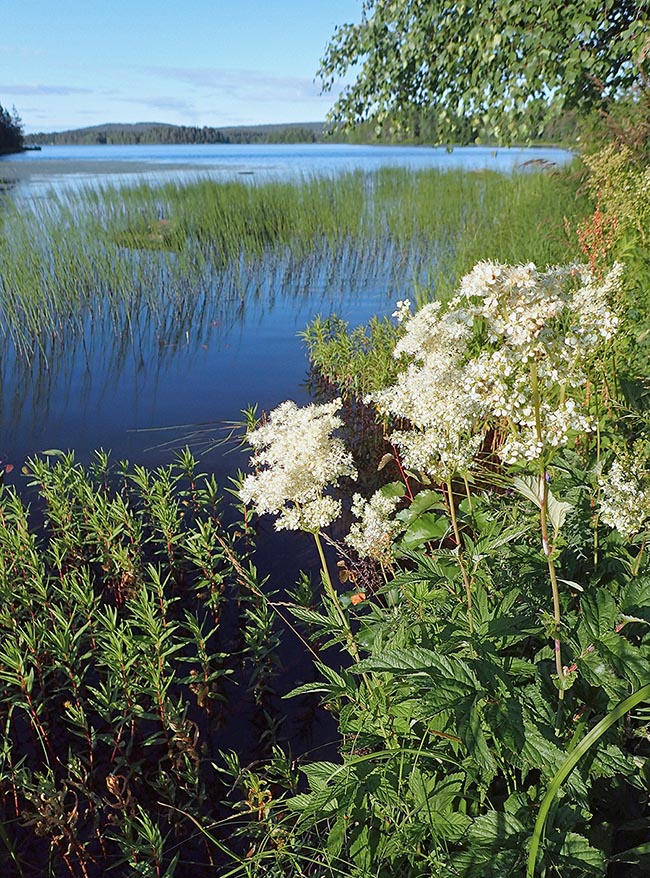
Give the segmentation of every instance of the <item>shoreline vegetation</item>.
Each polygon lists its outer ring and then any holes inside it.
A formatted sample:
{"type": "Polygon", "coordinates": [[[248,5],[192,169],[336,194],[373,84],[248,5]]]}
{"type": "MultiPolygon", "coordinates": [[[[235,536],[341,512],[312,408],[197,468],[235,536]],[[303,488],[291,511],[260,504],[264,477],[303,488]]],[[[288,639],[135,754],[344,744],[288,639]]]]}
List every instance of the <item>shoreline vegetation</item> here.
{"type": "MultiPolygon", "coordinates": [[[[378,830],[386,819],[414,827],[429,795],[438,795],[434,837],[458,853],[463,836],[481,815],[466,805],[456,817],[453,803],[464,801],[459,777],[472,764],[470,738],[457,735],[450,706],[437,704],[433,739],[423,717],[408,714],[413,693],[402,654],[370,659],[384,639],[404,638],[441,612],[461,628],[450,640],[458,656],[453,669],[443,657],[439,674],[461,676],[455,696],[468,708],[473,737],[479,721],[475,671],[467,667],[493,600],[507,612],[501,588],[491,598],[472,581],[474,639],[466,642],[466,589],[453,576],[455,539],[468,546],[473,522],[489,528],[483,487],[470,489],[471,509],[462,503],[455,480],[440,494],[428,488],[409,512],[404,573],[393,581],[399,561],[363,562],[345,548],[338,577],[307,571],[285,590],[266,580],[254,553],[256,521],[240,500],[229,506],[214,481],[186,451],[155,471],[98,452],[89,466],[81,466],[71,453],[50,449],[24,466],[31,508],[13,486],[0,489],[0,712],[4,729],[0,765],[0,865],[30,878],[48,857],[56,877],[94,878],[110,867],[118,874],[180,877],[191,862],[195,875],[367,875],[357,858],[375,850],[362,827],[378,830]],[[344,725],[325,764],[293,752],[286,689],[305,684],[296,709],[314,709],[324,691],[329,714],[344,725]],[[416,550],[436,545],[443,553],[419,584],[408,577],[416,550]],[[231,750],[219,729],[241,721],[242,709],[257,739],[231,750]],[[304,646],[304,668],[286,684],[280,672],[286,642],[304,646]],[[354,815],[340,846],[337,838],[338,802],[354,815]],[[440,519],[452,498],[456,509],[456,536],[440,519]],[[443,765],[448,779],[433,793],[431,767],[443,765]],[[387,816],[383,796],[408,808],[387,816]],[[385,714],[384,686],[397,713],[385,714]]],[[[518,174],[390,171],[290,184],[201,183],[83,191],[4,211],[0,261],[4,334],[25,360],[69,356],[77,331],[106,324],[113,339],[131,338],[130,314],[161,321],[182,335],[235,270],[249,279],[291,260],[287,277],[314,258],[342,270],[390,271],[406,297],[416,277],[419,302],[450,295],[478,259],[564,263],[580,255],[579,241],[563,225],[580,226],[594,207],[574,168],[518,174]]],[[[349,374],[381,376],[376,366],[383,355],[388,362],[399,331],[393,320],[351,334],[335,322],[307,329],[315,394],[331,394],[335,384],[349,402],[344,433],[354,437],[358,492],[373,486],[384,434],[362,405],[349,374]]],[[[518,599],[516,616],[528,642],[545,649],[518,599]]],[[[545,724],[535,739],[538,749],[558,760],[545,724]]],[[[518,642],[503,620],[496,623],[507,652],[518,642]]],[[[320,558],[332,564],[332,547],[318,537],[320,558]]],[[[423,641],[406,650],[423,662],[423,641]]],[[[541,580],[531,613],[543,607],[541,580]]],[[[423,839],[431,833],[430,815],[422,825],[423,839]]],[[[501,531],[482,537],[500,545],[501,531]]],[[[538,728],[526,712],[526,733],[538,728]]],[[[240,307],[252,292],[241,288],[240,307]]],[[[357,547],[367,538],[357,527],[357,547]]]]}
{"type": "MultiPolygon", "coordinates": [[[[333,313],[315,315],[300,333],[309,362],[302,404],[277,396],[279,347],[264,344],[260,322],[250,321],[261,354],[233,358],[265,407],[249,403],[228,436],[249,463],[220,486],[191,450],[161,445],[163,464],[151,468],[100,449],[86,462],[56,447],[29,456],[19,474],[0,468],[0,872],[21,878],[184,878],[602,878],[646,878],[650,872],[650,63],[648,3],[466,2],[446,6],[408,0],[366,0],[358,22],[336,28],[318,71],[325,92],[344,80],[331,113],[346,141],[418,143],[580,139],[580,156],[562,170],[542,164],[512,174],[393,170],[254,185],[256,181],[92,187],[0,202],[0,321],[5,369],[46,372],[72,355],[97,339],[103,365],[134,350],[140,372],[159,349],[156,340],[199,339],[217,303],[234,326],[248,305],[334,287],[351,297],[357,281],[382,284],[396,295],[393,313],[355,326],[333,313]],[[277,392],[265,395],[264,371],[277,392]]],[[[322,137],[313,127],[229,131],[155,125],[102,127],[60,136],[177,140],[322,137]]],[[[23,144],[20,118],[0,108],[0,128],[23,144]]],[[[202,373],[222,394],[230,381],[226,367],[202,373]]]]}
{"type": "Polygon", "coordinates": [[[594,148],[564,170],[544,166],[525,173],[386,170],[255,186],[207,181],[82,189],[21,205],[3,204],[0,246],[0,319],[9,351],[27,367],[67,356],[89,328],[149,354],[133,323],[181,336],[223,295],[241,311],[248,296],[269,295],[266,277],[321,276],[344,287],[359,272],[384,279],[399,297],[392,317],[353,327],[333,314],[315,317],[301,334],[309,356],[310,405],[283,402],[268,412],[246,409],[237,439],[252,448],[248,472],[219,487],[187,448],[153,470],[98,450],[87,466],[68,451],[49,449],[24,464],[25,489],[0,486],[0,867],[33,878],[47,860],[52,878],[97,878],[109,870],[123,876],[265,878],[485,878],[494,871],[517,878],[644,878],[650,857],[650,433],[648,359],[650,300],[648,165],[644,148],[622,141],[594,148]],[[311,543],[315,553],[293,583],[272,574],[287,543],[273,540],[269,524],[311,543]],[[324,750],[296,752],[296,712],[324,709],[334,730],[324,750]]]}
{"type": "MultiPolygon", "coordinates": [[[[506,176],[492,172],[382,170],[375,172],[347,172],[336,177],[295,182],[268,182],[253,186],[237,181],[224,183],[206,180],[188,184],[171,183],[62,193],[27,205],[6,204],[0,246],[0,309],[4,334],[22,357],[51,356],[63,339],[72,340],[88,320],[102,314],[123,324],[132,310],[144,308],[153,322],[168,324],[167,312],[174,313],[178,297],[189,290],[206,290],[194,312],[201,315],[218,289],[227,299],[240,300],[243,294],[227,287],[239,276],[255,280],[258,265],[272,273],[293,262],[337,266],[342,286],[353,282],[346,272],[376,273],[384,285],[398,282],[401,290],[414,277],[443,289],[498,243],[503,256],[515,261],[529,253],[540,262],[561,261],[572,248],[565,234],[548,234],[548,229],[560,226],[565,215],[575,224],[583,217],[587,202],[578,196],[571,170],[523,172],[506,176]],[[522,233],[518,218],[535,217],[533,234],[522,233]]],[[[174,334],[187,327],[166,327],[174,334]]]]}

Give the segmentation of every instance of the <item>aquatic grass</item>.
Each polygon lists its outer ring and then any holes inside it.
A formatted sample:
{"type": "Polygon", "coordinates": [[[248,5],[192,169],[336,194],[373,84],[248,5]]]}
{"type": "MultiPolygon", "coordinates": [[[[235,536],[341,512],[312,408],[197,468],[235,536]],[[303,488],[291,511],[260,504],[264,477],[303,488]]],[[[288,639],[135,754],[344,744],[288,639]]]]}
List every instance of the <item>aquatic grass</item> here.
{"type": "Polygon", "coordinates": [[[514,262],[530,258],[540,263],[565,261],[569,244],[546,230],[560,227],[563,214],[575,222],[586,213],[586,200],[575,200],[576,186],[566,172],[499,174],[400,170],[388,169],[373,173],[354,172],[332,179],[316,178],[287,183],[217,183],[206,180],[129,188],[83,189],[76,193],[55,194],[32,203],[4,204],[0,256],[0,317],[5,335],[19,355],[30,360],[39,354],[46,358],[98,325],[120,337],[140,337],[143,326],[154,326],[161,337],[174,337],[205,324],[205,317],[216,308],[226,308],[232,321],[248,300],[271,295],[305,295],[314,289],[353,289],[378,283],[400,295],[413,280],[441,292],[477,258],[489,256],[514,262]]]}

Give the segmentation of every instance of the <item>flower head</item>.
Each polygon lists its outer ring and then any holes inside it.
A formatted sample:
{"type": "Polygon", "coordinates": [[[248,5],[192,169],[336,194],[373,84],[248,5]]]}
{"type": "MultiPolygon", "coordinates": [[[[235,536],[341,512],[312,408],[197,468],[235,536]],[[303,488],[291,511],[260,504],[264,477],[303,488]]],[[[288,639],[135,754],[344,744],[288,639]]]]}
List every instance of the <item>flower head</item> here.
{"type": "Polygon", "coordinates": [[[636,461],[624,465],[616,459],[607,474],[598,479],[601,490],[600,507],[600,518],[611,527],[615,529],[623,536],[628,538],[639,531],[650,514],[650,482],[647,471],[636,461]]]}
{"type": "Polygon", "coordinates": [[[352,513],[359,520],[353,523],[345,541],[362,557],[369,557],[384,563],[390,563],[393,539],[403,527],[402,523],[392,517],[395,510],[401,499],[396,496],[386,496],[380,489],[368,501],[359,494],[353,496],[352,513]]]}
{"type": "Polygon", "coordinates": [[[323,492],[327,487],[337,485],[340,478],[345,476],[356,477],[356,471],[351,456],[340,439],[331,434],[343,424],[336,413],[342,402],[337,399],[330,403],[299,408],[293,401],[284,402],[269,415],[267,422],[247,435],[247,440],[254,450],[250,463],[257,471],[244,479],[240,493],[242,500],[253,505],[258,514],[277,514],[276,529],[300,529],[315,533],[340,516],[341,502],[323,492]]]}

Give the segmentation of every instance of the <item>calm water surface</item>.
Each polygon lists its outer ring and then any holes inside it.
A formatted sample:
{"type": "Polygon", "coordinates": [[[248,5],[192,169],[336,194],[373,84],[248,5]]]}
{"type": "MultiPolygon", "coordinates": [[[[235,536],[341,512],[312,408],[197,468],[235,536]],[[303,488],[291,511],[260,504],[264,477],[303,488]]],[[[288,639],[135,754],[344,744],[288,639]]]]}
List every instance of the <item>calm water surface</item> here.
{"type": "MultiPolygon", "coordinates": [[[[81,339],[62,340],[57,353],[30,365],[6,350],[0,364],[0,464],[13,464],[15,477],[26,457],[47,448],[75,449],[80,460],[87,461],[96,447],[110,448],[115,456],[150,465],[170,461],[173,449],[189,438],[201,451],[209,438],[223,435],[223,423],[238,419],[245,405],[256,402],[266,410],[289,398],[306,402],[307,360],[297,334],[315,314],[336,312],[356,326],[374,314],[389,314],[409,284],[408,268],[390,282],[384,270],[376,274],[328,272],[328,265],[316,263],[312,270],[300,276],[257,269],[257,295],[239,299],[216,294],[197,322],[169,333],[147,325],[132,334],[109,325],[89,325],[81,339]]],[[[0,159],[0,179],[12,187],[3,192],[18,203],[81,185],[129,184],[173,179],[182,181],[205,177],[255,181],[335,174],[356,169],[372,170],[388,165],[415,168],[489,168],[506,172],[525,162],[539,160],[563,163],[571,159],[568,152],[549,149],[512,150],[471,147],[452,151],[422,147],[371,147],[340,145],[206,146],[55,146],[0,159]]],[[[221,480],[243,463],[241,458],[216,449],[205,456],[205,463],[221,480]]]]}
{"type": "Polygon", "coordinates": [[[501,149],[490,147],[457,147],[452,152],[443,147],[373,146],[333,144],[279,145],[200,145],[120,145],[44,146],[41,150],[0,157],[0,178],[26,196],[44,195],[52,186],[58,189],[89,184],[159,182],[168,180],[189,181],[198,177],[225,180],[245,177],[255,181],[298,178],[313,175],[333,175],[357,169],[371,171],[390,166],[424,169],[429,168],[478,170],[487,168],[505,173],[528,161],[568,162],[571,156],[567,151],[549,148],[501,149]]]}

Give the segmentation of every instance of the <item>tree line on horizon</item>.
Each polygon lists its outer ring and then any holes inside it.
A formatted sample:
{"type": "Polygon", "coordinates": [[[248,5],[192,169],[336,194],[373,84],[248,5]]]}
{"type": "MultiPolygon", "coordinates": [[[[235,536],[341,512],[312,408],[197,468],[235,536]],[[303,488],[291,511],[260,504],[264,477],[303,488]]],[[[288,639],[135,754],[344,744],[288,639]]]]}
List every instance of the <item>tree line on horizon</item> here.
{"type": "Polygon", "coordinates": [[[14,106],[11,112],[0,105],[0,154],[16,152],[22,150],[24,145],[24,141],[22,121],[14,106]]]}
{"type": "Polygon", "coordinates": [[[28,135],[28,143],[35,145],[68,144],[72,145],[117,144],[168,144],[172,145],[193,144],[285,143],[314,143],[322,139],[321,125],[254,126],[223,129],[207,126],[181,126],[165,124],[123,124],[104,125],[59,132],[42,132],[28,135]]]}
{"type": "MultiPolygon", "coordinates": [[[[389,144],[439,145],[441,132],[440,122],[434,112],[424,109],[412,110],[407,120],[388,117],[380,125],[374,120],[359,121],[354,127],[345,129],[320,123],[250,126],[219,128],[208,126],[182,126],[167,124],[113,124],[55,132],[43,132],[27,135],[24,141],[30,145],[113,145],[162,144],[174,145],[193,144],[310,144],[314,143],[389,144]]],[[[536,141],[558,144],[573,144],[579,132],[578,121],[573,113],[568,113],[550,123],[536,141]]],[[[458,120],[456,145],[496,142],[492,131],[458,120]]]]}

